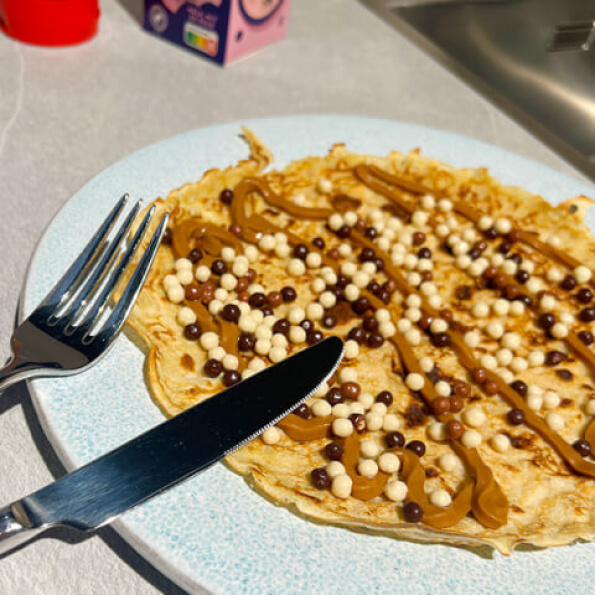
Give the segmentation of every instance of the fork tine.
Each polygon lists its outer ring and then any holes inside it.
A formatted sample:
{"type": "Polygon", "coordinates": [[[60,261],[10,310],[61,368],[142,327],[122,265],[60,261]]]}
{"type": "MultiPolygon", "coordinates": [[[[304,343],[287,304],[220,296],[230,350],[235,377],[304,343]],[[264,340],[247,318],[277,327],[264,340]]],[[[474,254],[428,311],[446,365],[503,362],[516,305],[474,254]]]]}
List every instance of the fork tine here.
{"type": "Polygon", "coordinates": [[[125,271],[135,251],[140,243],[156,207],[152,206],[145,215],[117,266],[110,274],[110,276],[97,298],[93,300],[92,306],[76,329],[85,336],[89,330],[99,318],[112,293],[125,271]]]}
{"type": "Polygon", "coordinates": [[[111,229],[115,221],[119,216],[128,199],[128,194],[124,194],[116,204],[80,254],[70,266],[66,272],[45,297],[39,307],[48,307],[54,310],[69,296],[76,287],[82,276],[94,259],[98,248],[103,242],[111,229]]]}
{"type": "Polygon", "coordinates": [[[101,343],[109,344],[118,333],[127,317],[143,285],[150,268],[152,264],[159,246],[169,218],[169,214],[167,212],[162,218],[147,247],[116,306],[103,326],[94,336],[87,335],[83,337],[83,341],[88,343],[98,339],[101,343]]]}
{"type": "Polygon", "coordinates": [[[113,240],[109,243],[108,247],[99,260],[93,267],[89,276],[84,281],[81,290],[74,297],[72,303],[67,305],[67,309],[59,317],[62,325],[70,323],[75,316],[80,312],[80,308],[86,303],[87,299],[92,293],[97,288],[101,285],[101,281],[109,270],[114,260],[114,257],[124,241],[128,237],[128,233],[140,208],[140,201],[137,201],[118,230],[113,240]]]}

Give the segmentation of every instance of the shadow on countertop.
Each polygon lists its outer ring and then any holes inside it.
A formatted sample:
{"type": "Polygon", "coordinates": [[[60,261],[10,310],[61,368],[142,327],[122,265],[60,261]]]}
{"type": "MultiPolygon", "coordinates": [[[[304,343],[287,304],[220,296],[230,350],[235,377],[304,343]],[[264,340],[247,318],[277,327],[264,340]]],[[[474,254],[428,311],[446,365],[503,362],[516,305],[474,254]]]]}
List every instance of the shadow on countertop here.
{"type": "Polygon", "coordinates": [[[123,7],[131,16],[135,20],[142,25],[144,14],[144,0],[117,0],[123,7]]]}
{"type": "MultiPolygon", "coordinates": [[[[165,595],[187,595],[187,592],[177,586],[156,569],[139,554],[112,528],[106,526],[93,533],[88,535],[64,528],[49,529],[37,539],[51,538],[59,539],[74,546],[82,541],[96,535],[104,541],[120,559],[154,587],[165,595]]],[[[66,474],[65,470],[44,433],[34,409],[28,389],[24,383],[19,383],[6,391],[0,404],[0,415],[18,404],[22,406],[31,434],[36,446],[53,476],[57,479],[66,474]]]]}

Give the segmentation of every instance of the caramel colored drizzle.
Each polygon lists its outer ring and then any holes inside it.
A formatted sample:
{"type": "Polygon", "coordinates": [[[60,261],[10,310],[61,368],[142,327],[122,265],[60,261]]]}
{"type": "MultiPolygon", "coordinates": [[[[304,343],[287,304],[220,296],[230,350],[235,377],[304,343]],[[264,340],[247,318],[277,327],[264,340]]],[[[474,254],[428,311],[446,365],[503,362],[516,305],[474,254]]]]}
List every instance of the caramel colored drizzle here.
{"type": "Polygon", "coordinates": [[[307,420],[294,414],[290,414],[277,423],[277,424],[293,441],[308,441],[321,439],[327,437],[332,423],[332,416],[314,418],[307,420]]]}
{"type": "Polygon", "coordinates": [[[588,426],[586,430],[584,435],[584,439],[591,444],[595,444],[595,419],[593,419],[588,426]]]}
{"type": "Polygon", "coordinates": [[[243,253],[243,244],[239,239],[229,232],[216,225],[208,223],[197,217],[194,217],[183,221],[175,226],[175,233],[173,234],[172,247],[175,258],[187,258],[192,249],[199,247],[203,252],[203,260],[205,264],[210,265],[215,258],[218,258],[222,248],[226,246],[232,246],[238,255],[243,253]]]}
{"type": "Polygon", "coordinates": [[[216,321],[205,306],[199,301],[184,300],[184,305],[192,309],[197,317],[197,321],[204,333],[205,332],[219,332],[219,327],[216,321]]]}

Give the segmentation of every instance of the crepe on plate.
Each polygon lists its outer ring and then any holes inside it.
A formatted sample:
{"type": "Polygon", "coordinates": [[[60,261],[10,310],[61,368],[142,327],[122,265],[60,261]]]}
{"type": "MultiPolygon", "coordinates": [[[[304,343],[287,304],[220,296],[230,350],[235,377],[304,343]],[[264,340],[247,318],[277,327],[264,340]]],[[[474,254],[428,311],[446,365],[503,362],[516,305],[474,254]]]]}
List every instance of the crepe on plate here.
{"type": "Polygon", "coordinates": [[[522,542],[544,547],[594,539],[595,464],[590,455],[595,429],[594,353],[592,348],[594,241],[581,219],[591,201],[579,196],[556,207],[520,188],[503,186],[483,168],[457,169],[413,151],[405,155],[395,151],[384,157],[354,154],[339,143],[325,156],[301,158],[279,171],[267,169],[273,157],[259,139],[245,129],[250,158],[224,170],[212,170],[155,202],[158,211],[171,213],[170,231],[128,322],[148,349],[146,371],[151,395],[169,417],[331,333],[346,339],[346,357],[337,375],[303,407],[226,460],[270,498],[313,519],[426,541],[477,546],[487,544],[506,554],[522,542]]]}

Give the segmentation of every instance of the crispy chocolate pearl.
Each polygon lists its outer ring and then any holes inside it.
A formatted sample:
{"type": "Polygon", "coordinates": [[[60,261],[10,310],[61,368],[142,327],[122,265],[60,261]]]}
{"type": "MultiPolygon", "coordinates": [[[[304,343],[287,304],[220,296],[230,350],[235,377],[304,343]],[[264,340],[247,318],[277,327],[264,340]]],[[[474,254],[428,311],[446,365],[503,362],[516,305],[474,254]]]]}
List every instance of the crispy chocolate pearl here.
{"type": "Polygon", "coordinates": [[[215,378],[219,376],[223,370],[223,365],[219,360],[215,359],[209,359],[204,366],[204,372],[208,377],[215,378]]]}
{"type": "Polygon", "coordinates": [[[385,391],[381,391],[376,397],[375,401],[381,403],[387,406],[388,408],[393,402],[393,396],[391,392],[386,390],[385,391]]]}
{"type": "Polygon", "coordinates": [[[487,248],[487,243],[483,240],[479,240],[474,244],[474,248],[477,248],[481,252],[483,253],[487,248]]]}
{"type": "Polygon", "coordinates": [[[450,410],[455,413],[461,411],[464,405],[463,399],[456,395],[454,395],[450,397],[450,410]]]}
{"type": "MultiPolygon", "coordinates": [[[[388,292],[384,290],[382,290],[378,295],[379,298],[383,303],[388,305],[390,301],[391,294],[388,292]]],[[[428,271],[424,271],[422,274],[422,279],[423,277],[428,271]]]]}
{"type": "Polygon", "coordinates": [[[336,287],[343,289],[349,284],[349,280],[345,275],[341,274],[340,273],[337,277],[336,287]]]}
{"type": "Polygon", "coordinates": [[[249,284],[249,282],[247,278],[243,277],[239,279],[238,280],[236,288],[236,292],[239,294],[243,292],[248,288],[249,284]]]}
{"type": "Polygon", "coordinates": [[[245,276],[247,276],[246,277],[250,283],[254,282],[257,276],[257,272],[253,268],[249,268],[245,276]]]}
{"type": "Polygon", "coordinates": [[[368,316],[364,317],[362,325],[365,330],[369,332],[373,332],[377,330],[379,325],[378,322],[374,316],[368,316]]]}
{"type": "Polygon", "coordinates": [[[366,229],[366,223],[363,219],[359,218],[358,217],[357,223],[356,221],[355,227],[357,230],[362,231],[366,229]]]}
{"type": "Polygon", "coordinates": [[[504,254],[506,254],[510,251],[512,247],[512,243],[509,241],[505,239],[500,244],[498,248],[498,252],[504,254]]]}
{"type": "Polygon", "coordinates": [[[186,286],[185,291],[185,298],[190,301],[195,301],[199,299],[201,295],[201,293],[199,287],[193,284],[191,284],[186,286]]]}
{"type": "Polygon", "coordinates": [[[241,312],[238,306],[234,304],[226,304],[222,310],[222,315],[223,319],[229,322],[237,323],[239,319],[241,312]]]}
{"type": "Polygon", "coordinates": [[[578,337],[584,344],[588,346],[592,345],[594,341],[594,338],[593,334],[589,331],[585,330],[578,332],[578,337]]]}
{"type": "Polygon", "coordinates": [[[366,429],[366,422],[364,416],[361,414],[355,413],[348,416],[353,425],[357,433],[359,434],[363,433],[366,429]]]}
{"type": "Polygon", "coordinates": [[[293,256],[298,259],[305,260],[308,254],[308,249],[306,245],[302,243],[298,243],[300,244],[296,244],[293,250],[293,256]]]}
{"type": "Polygon", "coordinates": [[[375,254],[374,250],[368,247],[364,247],[361,251],[358,258],[360,262],[364,262],[371,261],[375,258],[375,254]]]}
{"type": "Polygon", "coordinates": [[[250,295],[247,291],[243,291],[238,294],[238,300],[243,302],[248,303],[250,296],[250,295]]]}
{"type": "Polygon", "coordinates": [[[359,384],[354,382],[345,382],[341,387],[341,394],[344,398],[354,400],[358,397],[361,391],[361,388],[359,384]]]}
{"type": "Polygon", "coordinates": [[[484,280],[489,281],[493,279],[497,274],[498,273],[497,269],[493,266],[488,266],[485,270],[482,276],[484,280]]]}
{"type": "Polygon", "coordinates": [[[372,239],[372,240],[376,238],[378,234],[378,231],[373,227],[367,227],[364,232],[365,237],[368,239],[372,239]]]}
{"type": "Polygon", "coordinates": [[[577,292],[576,296],[579,302],[584,303],[582,304],[587,304],[591,302],[593,298],[593,293],[590,289],[585,287],[586,288],[582,288],[577,292]]]}
{"type": "Polygon", "coordinates": [[[515,243],[519,241],[520,237],[520,233],[518,230],[514,229],[509,232],[509,233],[506,237],[510,242],[515,243]]]}
{"type": "Polygon", "coordinates": [[[234,385],[240,382],[241,376],[239,372],[235,370],[225,370],[223,377],[223,382],[225,386],[229,387],[234,385]]]}
{"type": "Polygon", "coordinates": [[[495,381],[491,380],[486,380],[486,381],[483,386],[484,390],[485,391],[487,395],[491,396],[499,392],[498,384],[495,381]]]}
{"type": "Polygon", "coordinates": [[[414,502],[407,502],[403,507],[403,512],[405,521],[411,523],[417,523],[421,521],[424,515],[422,507],[418,503],[414,502]]]}
{"type": "Polygon", "coordinates": [[[195,324],[189,324],[184,329],[184,334],[187,339],[193,341],[198,340],[202,333],[200,325],[195,324]]]}
{"type": "Polygon", "coordinates": [[[433,412],[438,415],[445,413],[450,410],[450,399],[446,397],[438,397],[433,400],[431,404],[433,412]]]}
{"type": "Polygon", "coordinates": [[[309,419],[311,415],[311,413],[310,409],[308,405],[304,403],[302,403],[295,409],[294,409],[292,413],[304,419],[309,419]]]}
{"type": "Polygon", "coordinates": [[[256,343],[256,339],[254,335],[250,333],[242,333],[238,338],[238,349],[241,351],[248,351],[253,350],[256,343]]]}
{"type": "Polygon", "coordinates": [[[273,332],[276,333],[280,333],[284,335],[287,335],[289,331],[291,326],[289,322],[286,318],[283,318],[276,321],[273,327],[273,332]]]}
{"type": "Polygon", "coordinates": [[[385,265],[383,259],[379,257],[376,257],[373,261],[375,264],[378,271],[383,271],[385,267],[385,265]]]}
{"type": "Polygon", "coordinates": [[[317,330],[312,330],[308,332],[307,333],[306,338],[307,342],[309,345],[313,345],[321,341],[324,337],[321,331],[317,330]]]}
{"type": "Polygon", "coordinates": [[[317,237],[312,240],[312,244],[317,248],[323,251],[326,246],[324,239],[320,237],[317,237]]]}
{"type": "Polygon", "coordinates": [[[165,245],[171,245],[173,237],[173,234],[171,228],[167,227],[162,237],[162,243],[165,245]]]}
{"type": "Polygon", "coordinates": [[[425,444],[421,441],[417,440],[413,440],[406,445],[406,448],[411,451],[419,457],[421,458],[426,452],[426,448],[425,444]]]}
{"type": "Polygon", "coordinates": [[[397,288],[396,282],[392,279],[388,279],[382,286],[382,289],[390,293],[393,293],[397,288]]]}
{"type": "Polygon", "coordinates": [[[441,317],[442,318],[447,322],[452,322],[453,318],[453,315],[451,310],[445,308],[440,310],[439,313],[441,317]]]}
{"type": "Polygon", "coordinates": [[[508,257],[508,259],[513,261],[518,265],[520,265],[522,263],[523,259],[521,255],[517,253],[514,253],[508,257]]]}
{"type": "Polygon", "coordinates": [[[514,380],[510,385],[511,388],[520,395],[524,397],[525,396],[526,396],[528,391],[528,387],[526,383],[520,380],[514,380]]]}
{"type": "Polygon", "coordinates": [[[479,384],[483,384],[487,379],[487,371],[485,368],[481,367],[477,367],[472,370],[471,375],[474,381],[479,384]]]}
{"type": "Polygon", "coordinates": [[[341,445],[334,442],[331,442],[325,446],[325,453],[327,457],[331,460],[335,460],[340,461],[344,454],[344,450],[341,445]]]}
{"type": "Polygon", "coordinates": [[[349,332],[346,339],[355,341],[359,344],[362,344],[366,338],[366,334],[364,330],[360,327],[353,327],[349,332]]]}
{"type": "Polygon", "coordinates": [[[403,447],[405,443],[405,439],[403,434],[397,431],[389,432],[385,437],[385,441],[388,448],[403,447]]]}
{"type": "Polygon", "coordinates": [[[461,380],[455,380],[453,384],[453,390],[454,394],[460,397],[465,398],[469,396],[471,392],[471,386],[467,383],[461,380]]]}
{"type": "Polygon", "coordinates": [[[340,255],[337,248],[331,248],[327,253],[327,257],[333,260],[338,260],[340,255]]]}
{"type": "Polygon", "coordinates": [[[331,485],[331,479],[327,472],[324,468],[317,468],[311,471],[311,479],[314,486],[316,488],[319,490],[328,489],[331,485]]]}
{"type": "Polygon", "coordinates": [[[580,321],[587,322],[592,322],[595,318],[595,308],[591,307],[587,307],[580,311],[578,316],[580,321]]]}
{"type": "Polygon", "coordinates": [[[427,259],[431,258],[432,253],[430,249],[427,247],[422,247],[418,252],[418,257],[427,259]]]}
{"type": "Polygon", "coordinates": [[[417,324],[421,330],[427,330],[430,326],[433,319],[429,314],[423,313],[420,319],[417,324]]]}
{"type": "Polygon", "coordinates": [[[573,444],[573,448],[583,457],[587,457],[591,455],[592,450],[591,446],[589,442],[583,439],[577,439],[573,444]]]}
{"type": "Polygon", "coordinates": [[[243,233],[243,229],[242,226],[237,223],[232,223],[229,227],[229,229],[230,233],[238,237],[243,233]]]}
{"type": "Polygon", "coordinates": [[[336,231],[336,235],[341,239],[345,239],[349,237],[351,234],[351,227],[347,226],[348,225],[343,225],[336,231]]]}
{"type": "Polygon", "coordinates": [[[571,291],[576,288],[577,282],[573,275],[567,275],[563,280],[561,283],[561,288],[567,291],[571,291]]]}
{"type": "Polygon", "coordinates": [[[262,308],[266,302],[266,298],[265,294],[261,292],[258,292],[251,295],[249,301],[249,305],[255,308],[262,308]]]}
{"type": "Polygon", "coordinates": [[[281,303],[282,301],[282,297],[280,292],[276,291],[271,291],[266,295],[267,302],[270,307],[274,308],[278,307],[281,303]]]}
{"type": "Polygon", "coordinates": [[[352,307],[356,314],[363,314],[370,308],[370,304],[368,298],[364,297],[360,297],[355,301],[353,302],[352,307]]]}
{"type": "Polygon", "coordinates": [[[477,260],[481,255],[481,251],[478,248],[474,247],[468,253],[469,257],[473,260],[477,260]]]}
{"type": "Polygon", "coordinates": [[[515,279],[519,284],[524,284],[528,281],[530,277],[529,273],[526,270],[522,269],[516,272],[515,279]]]}
{"type": "Polygon", "coordinates": [[[554,350],[547,353],[546,352],[545,363],[548,366],[554,366],[559,364],[565,359],[565,355],[561,352],[556,350],[554,350]]]}
{"type": "Polygon", "coordinates": [[[323,327],[326,328],[333,328],[337,325],[337,320],[335,316],[330,314],[324,315],[321,321],[323,327]]]}
{"type": "Polygon", "coordinates": [[[533,303],[533,299],[529,295],[524,294],[520,295],[519,295],[517,299],[519,300],[528,308],[532,307],[533,303]]]}
{"type": "Polygon", "coordinates": [[[543,329],[547,330],[551,329],[554,325],[556,320],[554,315],[550,313],[544,313],[539,316],[537,322],[538,326],[543,329]]]}
{"type": "Polygon", "coordinates": [[[573,378],[573,373],[570,371],[566,369],[559,369],[555,371],[555,372],[558,377],[567,382],[570,382],[573,378]]]}
{"type": "Polygon", "coordinates": [[[511,301],[517,299],[520,294],[520,290],[519,289],[516,285],[512,284],[509,284],[504,287],[503,292],[504,296],[506,299],[511,301]]]}
{"type": "Polygon", "coordinates": [[[203,255],[202,251],[198,248],[194,248],[196,249],[191,250],[187,257],[194,265],[202,259],[203,255]]]}
{"type": "Polygon", "coordinates": [[[416,246],[422,245],[426,240],[426,237],[424,233],[419,231],[413,233],[412,238],[413,245],[416,246]]]}
{"type": "Polygon", "coordinates": [[[375,295],[379,295],[378,294],[382,289],[382,288],[379,283],[375,281],[371,281],[367,286],[366,289],[375,295]]]}
{"type": "Polygon", "coordinates": [[[461,437],[465,430],[463,425],[460,421],[456,420],[450,420],[447,424],[447,431],[450,437],[456,440],[461,437]]]}
{"type": "Polygon", "coordinates": [[[337,301],[339,301],[343,298],[344,294],[344,290],[340,288],[335,286],[328,289],[335,295],[337,301]]]}
{"type": "Polygon", "coordinates": [[[284,286],[281,291],[282,297],[284,302],[288,303],[293,302],[297,298],[297,294],[296,290],[292,287],[288,286],[284,286]]]}
{"type": "Polygon", "coordinates": [[[377,348],[381,347],[384,343],[385,339],[384,338],[381,334],[377,333],[371,333],[368,337],[366,342],[367,342],[368,347],[373,348],[377,348]]]}
{"type": "Polygon", "coordinates": [[[436,333],[431,335],[431,342],[435,347],[439,347],[441,348],[450,346],[451,342],[451,339],[449,334],[445,332],[436,333]]]}
{"type": "Polygon", "coordinates": [[[495,228],[491,227],[484,231],[484,237],[488,240],[493,240],[497,238],[498,237],[498,233],[495,228]]]}
{"type": "Polygon", "coordinates": [[[223,189],[225,190],[222,190],[219,197],[221,202],[224,204],[228,205],[232,202],[234,195],[232,190],[228,189],[223,189]]]}
{"type": "Polygon", "coordinates": [[[222,275],[228,271],[228,266],[226,262],[220,259],[217,259],[212,262],[211,269],[212,273],[219,276],[222,275]]]}
{"type": "Polygon", "coordinates": [[[314,329],[314,322],[308,319],[304,319],[303,321],[299,323],[299,325],[304,331],[308,332],[314,329]]]}
{"type": "Polygon", "coordinates": [[[337,387],[333,387],[327,392],[326,397],[327,402],[333,406],[340,403],[344,402],[344,398],[342,394],[341,395],[341,390],[337,387]]]}
{"type": "Polygon", "coordinates": [[[516,408],[510,410],[507,414],[507,418],[508,422],[512,425],[520,425],[524,423],[525,417],[524,412],[520,409],[516,408]]]}
{"type": "Polygon", "coordinates": [[[264,317],[273,315],[274,313],[273,309],[270,306],[266,305],[261,310],[263,314],[264,317]]]}

